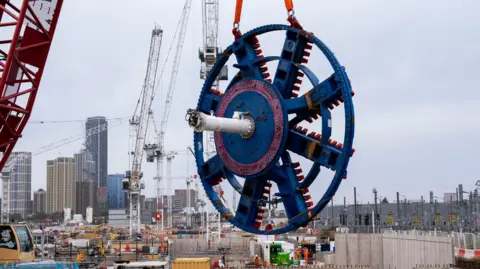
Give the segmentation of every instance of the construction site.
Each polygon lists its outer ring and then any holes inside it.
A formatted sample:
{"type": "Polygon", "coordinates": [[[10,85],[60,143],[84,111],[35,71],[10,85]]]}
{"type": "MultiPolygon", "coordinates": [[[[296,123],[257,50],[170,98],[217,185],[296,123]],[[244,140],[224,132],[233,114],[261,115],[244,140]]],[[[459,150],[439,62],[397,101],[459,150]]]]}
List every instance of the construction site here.
{"type": "MultiPolygon", "coordinates": [[[[435,150],[440,143],[414,145],[429,153],[414,153],[402,142],[428,133],[420,127],[429,125],[428,140],[437,141],[447,128],[436,126],[426,115],[434,110],[422,105],[408,109],[420,96],[404,103],[395,91],[383,92],[401,78],[389,79],[380,73],[402,63],[401,80],[415,79],[414,64],[394,60],[388,43],[395,28],[381,28],[376,19],[398,24],[412,23],[411,32],[402,37],[410,49],[446,42],[414,37],[414,20],[423,21],[417,26],[431,34],[437,30],[407,5],[389,7],[378,4],[379,13],[372,18],[367,11],[359,17],[369,25],[356,27],[356,22],[339,22],[350,15],[348,10],[334,14],[343,4],[328,4],[332,31],[324,30],[327,18],[308,9],[325,10],[317,1],[248,1],[147,1],[140,3],[105,1],[82,3],[60,0],[0,0],[0,158],[1,179],[0,268],[136,268],[370,268],[375,269],[480,268],[479,199],[480,182],[470,176],[473,170],[459,172],[460,184],[442,179],[433,187],[424,172],[442,170],[447,158],[456,168],[470,160],[471,148],[452,159],[435,150]],[[416,124],[407,124],[391,112],[399,106],[401,111],[414,110],[407,123],[420,119],[416,124]],[[365,56],[374,57],[379,74],[371,75],[364,70],[365,56]],[[369,111],[378,98],[390,99],[396,100],[369,111]],[[372,51],[355,49],[364,43],[377,45],[372,51]],[[82,124],[82,133],[72,136],[75,124],[82,124]],[[357,36],[345,43],[346,28],[357,36]],[[393,17],[397,11],[407,16],[398,23],[393,17]],[[393,146],[406,148],[404,160],[393,146]],[[353,87],[351,77],[365,82],[353,87]],[[38,151],[22,150],[44,144],[38,151]],[[379,38],[368,34],[378,27],[379,38]],[[32,184],[40,189],[31,197],[32,184]],[[384,135],[382,142],[371,142],[384,135]],[[392,56],[391,66],[384,64],[392,56]]],[[[476,4],[448,8],[439,4],[435,19],[450,12],[473,23],[476,4]]],[[[468,134],[480,134],[480,130],[467,129],[459,124],[473,120],[451,120],[468,134]]],[[[472,109],[459,111],[452,118],[478,113],[472,109]]],[[[454,64],[432,60],[432,69],[454,64]]],[[[451,33],[470,35],[449,24],[451,33]]],[[[430,6],[421,4],[418,9],[428,13],[430,6]]],[[[448,96],[440,88],[438,95],[444,99],[448,96]]],[[[474,93],[465,106],[478,99],[474,93]]],[[[443,171],[445,175],[452,179],[453,172],[443,171]]],[[[361,7],[351,3],[352,11],[361,7]]]]}

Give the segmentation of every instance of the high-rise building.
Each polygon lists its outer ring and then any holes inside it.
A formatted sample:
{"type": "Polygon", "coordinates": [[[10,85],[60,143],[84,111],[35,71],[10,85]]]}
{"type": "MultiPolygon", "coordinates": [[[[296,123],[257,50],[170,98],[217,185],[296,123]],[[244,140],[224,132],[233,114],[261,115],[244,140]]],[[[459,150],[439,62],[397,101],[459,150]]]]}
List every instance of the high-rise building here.
{"type": "Polygon", "coordinates": [[[86,217],[86,207],[92,207],[94,212],[97,211],[97,205],[96,201],[97,193],[97,178],[95,172],[95,164],[92,153],[86,150],[87,149],[82,149],[79,153],[74,154],[75,162],[75,170],[76,192],[76,206],[75,210],[76,214],[81,214],[86,217]]]}
{"type": "MultiPolygon", "coordinates": [[[[187,200],[188,189],[177,189],[173,191],[175,192],[175,194],[174,198],[175,197],[180,200],[180,205],[182,208],[186,208],[187,206],[187,200]]],[[[197,198],[196,190],[190,189],[191,201],[191,206],[195,208],[196,207],[196,203],[195,202],[197,198]]]]}
{"type": "Polygon", "coordinates": [[[74,154],[75,162],[75,170],[76,180],[77,182],[86,181],[95,181],[96,183],[95,166],[95,161],[94,161],[92,153],[86,150],[87,149],[83,149],[78,153],[74,154]]]}
{"type": "Polygon", "coordinates": [[[38,189],[40,190],[34,192],[33,209],[33,213],[35,214],[42,213],[46,213],[45,209],[46,203],[46,191],[42,189],[38,189]]]}
{"type": "Polygon", "coordinates": [[[9,195],[9,214],[19,214],[23,217],[29,214],[31,207],[29,207],[29,203],[31,200],[31,172],[32,154],[29,152],[12,152],[7,161],[7,163],[2,172],[2,179],[3,195],[9,195]]]}
{"type": "Polygon", "coordinates": [[[86,211],[87,207],[92,207],[96,212],[97,198],[97,187],[96,183],[92,180],[87,180],[81,181],[76,182],[76,203],[75,214],[82,214],[86,219],[86,211]]]}
{"type": "Polygon", "coordinates": [[[121,174],[110,174],[112,175],[108,175],[107,185],[108,191],[108,205],[109,209],[116,209],[125,208],[125,197],[124,192],[122,188],[122,183],[124,176],[121,174]]]}
{"type": "Polygon", "coordinates": [[[107,187],[98,187],[97,190],[97,200],[96,213],[94,209],[94,215],[99,216],[107,216],[108,214],[108,194],[107,187]]]}
{"type": "Polygon", "coordinates": [[[75,159],[70,157],[60,157],[53,160],[47,160],[47,194],[46,213],[49,214],[56,212],[62,212],[66,208],[71,208],[74,212],[76,203],[76,193],[75,170],[75,159]]]}
{"type": "Polygon", "coordinates": [[[91,117],[87,118],[86,125],[86,150],[92,154],[95,165],[94,171],[96,176],[96,182],[98,187],[107,187],[108,160],[108,134],[107,121],[105,117],[91,117]],[[92,128],[101,128],[102,131],[90,134],[92,128]]]}

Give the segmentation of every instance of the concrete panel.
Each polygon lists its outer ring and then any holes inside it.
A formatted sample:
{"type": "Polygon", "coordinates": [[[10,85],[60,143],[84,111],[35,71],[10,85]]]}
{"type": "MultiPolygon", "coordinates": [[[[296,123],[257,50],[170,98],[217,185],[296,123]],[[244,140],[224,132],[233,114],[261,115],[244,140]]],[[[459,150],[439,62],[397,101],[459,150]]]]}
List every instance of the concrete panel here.
{"type": "Polygon", "coordinates": [[[358,235],[360,234],[347,234],[346,240],[347,250],[347,264],[345,265],[354,265],[359,264],[359,244],[358,235]]]}
{"type": "Polygon", "coordinates": [[[358,247],[357,245],[358,251],[358,264],[361,265],[371,265],[371,253],[372,245],[371,240],[372,234],[358,234],[358,247]]]}
{"type": "Polygon", "coordinates": [[[370,259],[370,263],[369,265],[373,268],[381,268],[383,265],[383,244],[382,235],[380,234],[372,234],[371,237],[371,244],[370,259]]]}
{"type": "Polygon", "coordinates": [[[357,265],[368,266],[372,268],[413,268],[417,266],[434,265],[442,265],[454,263],[454,257],[452,241],[450,237],[446,236],[434,236],[423,233],[402,233],[374,234],[336,234],[336,253],[334,259],[329,259],[329,263],[334,261],[334,265],[345,266],[353,266],[357,265]]]}

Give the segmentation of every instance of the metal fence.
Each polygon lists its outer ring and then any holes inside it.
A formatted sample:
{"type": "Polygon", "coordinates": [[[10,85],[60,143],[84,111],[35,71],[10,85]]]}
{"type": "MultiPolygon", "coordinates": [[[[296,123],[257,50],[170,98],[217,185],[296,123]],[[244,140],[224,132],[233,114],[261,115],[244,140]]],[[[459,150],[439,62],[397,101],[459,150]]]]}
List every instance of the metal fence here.
{"type": "Polygon", "coordinates": [[[455,248],[474,250],[476,250],[480,249],[480,234],[470,233],[462,233],[454,232],[451,234],[453,242],[455,248]]]}

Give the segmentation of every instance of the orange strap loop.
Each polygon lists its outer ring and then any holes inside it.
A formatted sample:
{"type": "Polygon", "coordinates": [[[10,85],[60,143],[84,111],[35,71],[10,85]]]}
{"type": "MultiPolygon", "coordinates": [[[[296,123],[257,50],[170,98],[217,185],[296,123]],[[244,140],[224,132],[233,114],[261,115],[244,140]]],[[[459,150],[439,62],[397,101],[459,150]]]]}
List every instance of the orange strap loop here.
{"type": "MultiPolygon", "coordinates": [[[[243,0],[237,0],[236,3],[235,13],[234,18],[234,22],[232,32],[236,39],[240,38],[242,34],[241,33],[239,29],[239,25],[240,23],[243,4],[243,0]]],[[[288,20],[293,28],[302,29],[304,29],[302,27],[296,18],[294,14],[294,11],[293,0],[284,0],[286,9],[288,13],[288,20]]]]}
{"type": "Polygon", "coordinates": [[[285,6],[288,12],[292,11],[294,9],[293,4],[293,0],[285,0],[285,6]]]}
{"type": "Polygon", "coordinates": [[[236,2],[235,15],[234,20],[234,24],[238,24],[240,22],[242,9],[243,1],[244,0],[237,0],[236,2]]]}

